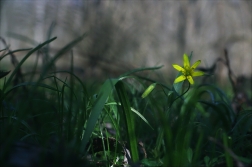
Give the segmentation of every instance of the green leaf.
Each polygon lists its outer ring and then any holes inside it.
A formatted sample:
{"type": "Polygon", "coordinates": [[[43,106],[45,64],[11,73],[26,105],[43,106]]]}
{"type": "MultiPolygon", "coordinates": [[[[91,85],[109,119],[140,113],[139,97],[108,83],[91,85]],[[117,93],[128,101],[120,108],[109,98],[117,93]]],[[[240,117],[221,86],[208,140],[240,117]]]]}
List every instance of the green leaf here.
{"type": "Polygon", "coordinates": [[[19,49],[11,51],[8,52],[0,57],[0,61],[7,56],[11,54],[13,54],[17,52],[26,51],[32,50],[32,48],[28,48],[26,49],[19,49]]]}
{"type": "Polygon", "coordinates": [[[15,89],[16,89],[23,86],[30,86],[41,87],[52,90],[57,92],[60,90],[57,90],[57,89],[46,84],[34,82],[26,82],[19,84],[13,87],[6,92],[5,92],[3,97],[5,98],[9,93],[15,89]]]}
{"type": "MultiPolygon", "coordinates": [[[[145,118],[142,114],[135,109],[131,107],[131,111],[132,111],[142,119],[146,124],[150,126],[150,129],[151,127],[154,131],[154,129],[150,124],[145,118]]],[[[104,104],[106,105],[121,105],[121,103],[111,102],[109,103],[104,104]]]]}
{"type": "Polygon", "coordinates": [[[131,109],[130,102],[129,103],[129,98],[127,95],[124,85],[122,81],[120,81],[115,85],[117,93],[119,97],[121,103],[124,116],[125,122],[126,122],[127,134],[128,140],[130,145],[130,149],[131,157],[134,163],[140,160],[139,159],[139,158],[137,146],[137,142],[135,130],[134,119],[131,109]]]}
{"type": "Polygon", "coordinates": [[[8,79],[6,83],[4,89],[3,87],[4,92],[7,86],[8,85],[9,85],[11,81],[21,67],[23,63],[27,60],[27,58],[33,54],[33,53],[41,48],[47,44],[55,40],[57,37],[55,37],[51,39],[46,41],[46,42],[43,43],[39,45],[27,53],[27,54],[19,63],[14,70],[11,75],[8,79]]]}
{"type": "Polygon", "coordinates": [[[83,35],[77,38],[65,46],[59,51],[56,54],[46,66],[43,71],[40,77],[40,80],[44,77],[47,71],[54,65],[57,60],[67,52],[70,50],[77,44],[81,41],[82,41],[84,37],[86,37],[87,34],[83,34],[83,35]]]}
{"type": "Polygon", "coordinates": [[[187,151],[187,157],[189,162],[191,163],[192,162],[193,152],[191,148],[189,147],[187,151]]]}
{"type": "Polygon", "coordinates": [[[134,73],[142,71],[152,70],[156,70],[161,68],[164,66],[159,66],[155,67],[151,67],[141,68],[135,69],[131,71],[127,72],[124,74],[119,77],[121,77],[128,76],[134,73]]]}
{"type": "Polygon", "coordinates": [[[150,85],[144,92],[141,97],[144,98],[148,96],[156,86],[157,83],[154,83],[150,85]]]}
{"type": "Polygon", "coordinates": [[[204,160],[206,166],[209,166],[209,163],[210,159],[207,155],[206,157],[205,155],[204,160]]]}
{"type": "MultiPolygon", "coordinates": [[[[233,165],[233,161],[232,156],[231,158],[229,151],[228,153],[227,149],[225,149],[225,155],[226,163],[228,167],[232,167],[233,165]]],[[[223,136],[223,140],[224,148],[228,148],[229,147],[228,144],[228,137],[226,133],[224,131],[223,136]]]]}
{"type": "Polygon", "coordinates": [[[91,135],[94,130],[96,123],[102,111],[107,100],[113,89],[115,84],[120,80],[118,79],[108,79],[110,80],[106,80],[105,82],[102,86],[98,94],[98,96],[92,109],[89,119],[87,120],[86,129],[84,135],[82,139],[81,149],[82,153],[85,153],[85,148],[88,142],[91,135]]]}
{"type": "Polygon", "coordinates": [[[10,71],[5,72],[7,71],[0,71],[0,79],[4,77],[10,73],[10,71]]]}
{"type": "Polygon", "coordinates": [[[154,130],[154,129],[144,117],[143,115],[133,108],[131,106],[131,110],[136,114],[148,125],[154,130]]]}

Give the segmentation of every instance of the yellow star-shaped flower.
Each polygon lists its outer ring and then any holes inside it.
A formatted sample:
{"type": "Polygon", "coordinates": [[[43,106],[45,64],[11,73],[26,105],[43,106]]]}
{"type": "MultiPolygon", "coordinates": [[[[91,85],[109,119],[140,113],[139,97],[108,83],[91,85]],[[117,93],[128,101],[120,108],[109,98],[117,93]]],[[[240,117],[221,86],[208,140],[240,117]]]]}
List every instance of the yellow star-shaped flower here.
{"type": "Polygon", "coordinates": [[[190,66],[190,62],[188,56],[189,55],[184,54],[183,56],[184,64],[184,68],[176,64],[173,64],[173,67],[177,70],[183,73],[175,79],[174,83],[177,83],[185,80],[186,79],[191,83],[189,84],[194,84],[194,82],[193,77],[200,76],[204,75],[204,72],[200,71],[194,71],[196,68],[201,62],[200,60],[196,61],[192,66],[190,66]]]}

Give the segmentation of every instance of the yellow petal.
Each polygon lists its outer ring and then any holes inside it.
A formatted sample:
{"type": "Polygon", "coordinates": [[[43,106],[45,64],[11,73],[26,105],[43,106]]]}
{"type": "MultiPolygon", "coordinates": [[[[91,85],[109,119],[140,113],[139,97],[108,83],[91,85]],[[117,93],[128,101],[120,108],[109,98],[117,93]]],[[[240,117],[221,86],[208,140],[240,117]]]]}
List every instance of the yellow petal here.
{"type": "Polygon", "coordinates": [[[201,62],[201,60],[196,61],[192,66],[191,69],[194,70],[201,62]]]}
{"type": "Polygon", "coordinates": [[[190,84],[194,84],[194,80],[193,80],[192,76],[187,76],[187,78],[190,83],[190,84]]]}
{"type": "Polygon", "coordinates": [[[201,76],[205,74],[204,72],[200,71],[195,71],[195,73],[194,71],[192,75],[193,77],[197,76],[201,76]]]}
{"type": "Polygon", "coordinates": [[[183,56],[184,63],[184,67],[190,67],[190,64],[188,56],[185,54],[183,56]]]}
{"type": "Polygon", "coordinates": [[[177,70],[182,72],[185,71],[184,68],[176,64],[173,64],[173,67],[177,70]]]}
{"type": "Polygon", "coordinates": [[[185,80],[187,78],[183,75],[182,75],[178,77],[177,77],[174,82],[175,83],[177,83],[185,80]]]}

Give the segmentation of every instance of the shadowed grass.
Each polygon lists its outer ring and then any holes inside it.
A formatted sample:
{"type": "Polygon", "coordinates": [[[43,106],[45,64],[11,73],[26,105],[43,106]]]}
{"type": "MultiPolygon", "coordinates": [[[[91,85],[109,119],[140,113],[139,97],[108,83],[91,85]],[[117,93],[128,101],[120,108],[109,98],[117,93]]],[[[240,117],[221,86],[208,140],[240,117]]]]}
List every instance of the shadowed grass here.
{"type": "MultiPolygon", "coordinates": [[[[0,135],[1,147],[10,148],[11,143],[19,140],[36,144],[43,148],[49,149],[52,154],[59,155],[63,152],[65,157],[69,157],[74,154],[84,165],[107,166],[120,166],[124,165],[137,166],[141,165],[146,166],[232,166],[239,164],[246,165],[252,163],[252,116],[250,107],[236,114],[232,106],[233,102],[219,87],[209,84],[200,84],[188,87],[187,81],[178,84],[164,83],[145,77],[136,75],[137,72],[156,70],[162,67],[152,67],[135,69],[124,74],[117,78],[106,79],[103,84],[96,87],[80,79],[73,71],[74,64],[72,48],[87,35],[83,35],[65,46],[48,61],[41,70],[39,76],[32,74],[28,81],[15,84],[14,80],[18,75],[18,71],[29,56],[45,46],[48,47],[45,54],[49,54],[50,50],[49,43],[57,38],[52,38],[32,49],[27,54],[20,62],[12,73],[3,73],[4,77],[9,75],[8,79],[2,77],[3,85],[0,89],[0,135]],[[71,57],[70,63],[71,67],[69,71],[49,71],[64,53],[69,53],[71,57]],[[67,78],[60,78],[55,74],[67,74],[67,78]],[[65,151],[58,151],[63,147],[67,149],[65,151]]],[[[12,148],[1,153],[1,164],[8,165],[6,155],[14,155],[12,148]]],[[[65,160],[57,155],[57,162],[65,160]]],[[[8,54],[4,54],[1,59],[5,58],[8,54]]],[[[33,68],[37,69],[36,62],[33,68]]],[[[41,162],[46,160],[42,158],[41,162]]]]}

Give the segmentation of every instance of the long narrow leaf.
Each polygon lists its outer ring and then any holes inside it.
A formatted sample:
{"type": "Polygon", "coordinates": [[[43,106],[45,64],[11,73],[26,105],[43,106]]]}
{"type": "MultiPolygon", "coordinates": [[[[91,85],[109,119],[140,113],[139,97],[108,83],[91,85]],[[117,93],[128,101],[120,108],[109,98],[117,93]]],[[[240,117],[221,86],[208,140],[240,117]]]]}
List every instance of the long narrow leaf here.
{"type": "Polygon", "coordinates": [[[35,82],[25,82],[20,84],[19,84],[13,87],[9,90],[3,95],[3,99],[12,91],[15,89],[16,89],[23,86],[32,86],[41,87],[55,91],[59,91],[57,89],[48,85],[41,83],[39,84],[35,82]]]}
{"type": "Polygon", "coordinates": [[[91,112],[90,116],[87,122],[86,128],[82,141],[81,148],[81,152],[84,153],[85,153],[85,148],[94,129],[97,121],[108,98],[113,89],[115,84],[120,80],[118,79],[113,79],[109,80],[106,80],[104,84],[102,86],[99,93],[91,112]]]}
{"type": "Polygon", "coordinates": [[[87,35],[85,34],[81,36],[71,42],[61,49],[52,59],[47,65],[44,69],[44,70],[41,75],[40,80],[42,79],[48,70],[49,69],[50,69],[55,62],[64,54],[74,47],[77,44],[81,41],[83,40],[83,38],[87,35]]]}
{"type": "Polygon", "coordinates": [[[55,37],[51,39],[46,41],[46,42],[43,43],[39,45],[27,53],[27,54],[20,62],[14,70],[4,86],[3,90],[7,89],[6,88],[6,86],[8,86],[15,75],[19,69],[29,56],[34,53],[34,52],[38,50],[47,44],[55,40],[57,37],[55,37]]]}
{"type": "MultiPolygon", "coordinates": [[[[150,124],[144,117],[144,116],[135,109],[132,107],[130,108],[131,110],[132,111],[136,114],[148,125],[154,130],[154,129],[150,124]]],[[[121,107],[121,103],[111,102],[109,103],[104,104],[107,105],[120,105],[121,107]]]]}
{"type": "Polygon", "coordinates": [[[151,67],[141,68],[135,69],[126,73],[122,75],[121,76],[121,77],[130,75],[131,74],[142,71],[152,70],[156,70],[161,68],[164,66],[158,66],[156,67],[151,67]]]}
{"type": "Polygon", "coordinates": [[[9,74],[10,71],[0,71],[0,79],[4,77],[9,74]]]}
{"type": "Polygon", "coordinates": [[[135,132],[134,119],[133,115],[132,114],[131,108],[127,94],[122,81],[120,81],[115,85],[117,93],[121,102],[124,118],[126,123],[128,140],[130,145],[130,151],[133,162],[137,162],[139,159],[138,151],[137,146],[137,141],[135,132]]]}

